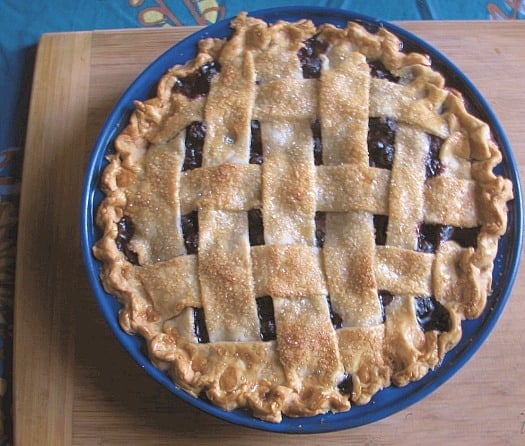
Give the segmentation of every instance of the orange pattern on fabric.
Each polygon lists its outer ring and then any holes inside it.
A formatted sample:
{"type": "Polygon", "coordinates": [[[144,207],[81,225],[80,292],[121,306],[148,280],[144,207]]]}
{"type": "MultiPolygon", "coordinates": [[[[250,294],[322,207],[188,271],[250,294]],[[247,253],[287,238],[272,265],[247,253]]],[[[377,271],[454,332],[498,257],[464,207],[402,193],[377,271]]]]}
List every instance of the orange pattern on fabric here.
{"type": "Polygon", "coordinates": [[[490,15],[490,18],[494,20],[514,20],[518,19],[519,14],[525,14],[525,0],[504,0],[505,5],[509,8],[508,12],[503,11],[497,4],[493,3],[487,3],[487,9],[490,15]]]}
{"type": "MultiPolygon", "coordinates": [[[[205,25],[216,22],[225,17],[225,8],[219,5],[216,0],[183,0],[183,4],[189,11],[197,25],[205,25]]],[[[146,7],[139,12],[138,19],[141,25],[146,26],[181,26],[183,24],[177,17],[171,8],[162,0],[155,0],[156,6],[146,7]]],[[[129,5],[136,8],[143,6],[144,0],[129,0],[129,5]]]]}

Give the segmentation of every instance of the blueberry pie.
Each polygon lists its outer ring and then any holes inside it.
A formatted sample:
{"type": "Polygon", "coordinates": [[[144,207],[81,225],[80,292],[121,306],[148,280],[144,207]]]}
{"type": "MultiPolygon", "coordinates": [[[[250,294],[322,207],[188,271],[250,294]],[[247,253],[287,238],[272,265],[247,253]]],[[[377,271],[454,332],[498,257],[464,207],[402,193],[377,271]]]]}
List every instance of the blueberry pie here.
{"type": "Polygon", "coordinates": [[[390,385],[403,386],[426,375],[462,337],[462,320],[479,317],[487,302],[498,243],[507,226],[507,202],[513,198],[510,181],[492,173],[502,157],[487,125],[469,113],[459,92],[446,86],[443,75],[433,69],[427,55],[403,51],[401,41],[383,27],[372,33],[353,21],[344,29],[328,24],[317,27],[309,20],[271,24],[242,13],[231,22],[232,34],[228,39],[205,38],[199,44],[197,57],[182,66],[174,66],[160,79],[156,97],[136,103],[128,125],[117,138],[100,181],[105,195],[96,218],[103,234],[94,247],[105,289],[121,301],[120,323],[124,331],[142,336],[153,363],[185,390],[226,410],[246,408],[263,421],[280,422],[283,416],[304,416],[349,410],[352,405],[367,404],[375,393],[390,385]]]}

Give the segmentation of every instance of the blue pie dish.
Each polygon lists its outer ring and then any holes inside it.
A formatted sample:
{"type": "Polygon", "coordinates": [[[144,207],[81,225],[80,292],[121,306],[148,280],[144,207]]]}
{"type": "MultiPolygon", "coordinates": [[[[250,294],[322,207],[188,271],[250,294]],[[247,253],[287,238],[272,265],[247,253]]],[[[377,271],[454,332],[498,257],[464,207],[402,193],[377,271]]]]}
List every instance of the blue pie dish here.
{"type": "Polygon", "coordinates": [[[352,428],[380,420],[410,406],[441,386],[472,357],[485,340],[495,325],[505,306],[517,274],[522,245],[523,218],[522,211],[522,196],[517,167],[508,141],[501,126],[489,105],[469,79],[441,53],[421,39],[401,28],[386,22],[343,10],[308,7],[286,7],[257,11],[249,14],[271,23],[280,20],[295,21],[307,17],[317,25],[327,22],[344,28],[348,21],[357,21],[373,33],[382,26],[402,39],[405,48],[428,54],[435,68],[445,76],[447,84],[463,93],[470,112],[490,125],[494,138],[502,151],[503,161],[494,172],[512,180],[515,197],[509,204],[507,233],[501,238],[493,275],[493,292],[482,315],[476,319],[463,322],[463,337],[457,346],[447,353],[441,365],[422,379],[401,388],[390,387],[377,393],[367,405],[353,407],[349,412],[298,418],[284,417],[280,424],[267,422],[254,418],[248,410],[239,410],[228,412],[192,396],[176,386],[165,374],[153,366],[142,348],[142,339],[126,334],[117,323],[120,305],[115,298],[105,292],[99,279],[100,263],[93,257],[91,249],[101,234],[94,222],[97,208],[104,196],[99,187],[99,178],[106,164],[105,156],[112,150],[115,138],[127,124],[135,99],[144,100],[150,96],[161,76],[174,64],[183,64],[195,56],[198,40],[209,37],[225,38],[230,34],[229,19],[205,28],[176,44],[147,67],[122,96],[105,122],[91,155],[86,173],[81,204],[81,237],[83,257],[91,286],[103,315],[117,339],[146,373],[180,398],[209,414],[238,425],[275,432],[296,433],[320,433],[352,428]]]}

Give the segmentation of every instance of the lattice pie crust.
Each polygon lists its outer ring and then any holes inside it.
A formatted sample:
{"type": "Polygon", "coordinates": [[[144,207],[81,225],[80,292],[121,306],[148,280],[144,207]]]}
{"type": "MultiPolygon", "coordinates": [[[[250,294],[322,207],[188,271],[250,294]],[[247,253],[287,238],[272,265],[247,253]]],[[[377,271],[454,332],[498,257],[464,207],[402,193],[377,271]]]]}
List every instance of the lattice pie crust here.
{"type": "Polygon", "coordinates": [[[489,295],[498,240],[507,228],[506,202],[512,198],[511,182],[491,172],[502,158],[487,125],[467,112],[461,94],[445,86],[443,76],[431,68],[429,57],[415,53],[404,54],[399,39],[383,28],[372,34],[355,22],[343,30],[328,24],[316,28],[310,21],[267,23],[241,14],[232,21],[233,34],[228,40],[210,39],[201,40],[197,57],[183,66],[175,66],[159,80],[157,97],[136,104],[136,109],[117,141],[101,180],[106,197],[98,210],[97,223],[104,232],[93,251],[102,264],[101,278],[106,290],[121,301],[120,322],[124,330],[144,337],[153,364],[166,371],[178,386],[227,410],[241,407],[251,409],[255,417],[278,423],[284,415],[303,416],[350,410],[351,404],[367,404],[375,393],[389,385],[403,386],[426,375],[462,337],[461,321],[481,315],[489,295]]]}

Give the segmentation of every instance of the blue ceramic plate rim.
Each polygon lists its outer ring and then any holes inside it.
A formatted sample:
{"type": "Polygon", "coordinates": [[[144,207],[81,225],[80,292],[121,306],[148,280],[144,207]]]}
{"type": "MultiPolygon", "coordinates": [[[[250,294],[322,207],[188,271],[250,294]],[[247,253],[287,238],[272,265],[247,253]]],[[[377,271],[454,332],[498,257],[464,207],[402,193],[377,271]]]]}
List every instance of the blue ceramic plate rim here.
{"type": "Polygon", "coordinates": [[[349,412],[298,418],[284,417],[280,424],[270,423],[254,418],[248,410],[225,411],[191,395],[174,385],[166,375],[155,367],[141,351],[142,342],[138,337],[126,334],[118,324],[118,304],[115,298],[104,291],[99,278],[100,264],[92,255],[91,248],[100,234],[94,222],[96,210],[103,196],[98,187],[99,175],[106,164],[105,156],[112,147],[115,137],[125,126],[133,109],[133,99],[143,100],[153,95],[158,80],[172,65],[184,63],[194,57],[198,40],[208,37],[224,38],[230,33],[229,23],[231,19],[224,20],[194,33],[169,49],[148,66],[126,90],[110,114],[99,135],[89,160],[84,181],[81,202],[81,249],[89,281],[103,315],[112,331],[122,345],[133,358],[149,375],[186,402],[212,415],[235,424],[268,431],[286,433],[320,433],[352,428],[380,420],[408,407],[434,391],[455,374],[474,354],[484,342],[499,318],[507,302],[517,274],[521,254],[523,233],[522,195],[518,171],[509,143],[502,127],[489,105],[475,86],[449,59],[436,49],[415,35],[391,23],[349,11],[330,8],[296,6],[253,11],[249,15],[271,22],[279,20],[295,21],[304,18],[309,18],[317,25],[329,22],[342,27],[349,21],[359,22],[372,32],[383,27],[396,34],[404,43],[430,55],[435,67],[446,74],[448,84],[463,92],[471,111],[490,124],[495,139],[503,152],[503,163],[496,169],[496,173],[504,175],[513,182],[515,198],[509,205],[509,219],[507,232],[501,240],[494,270],[493,293],[482,316],[476,320],[463,322],[463,337],[459,344],[447,354],[441,365],[422,379],[401,388],[390,387],[379,392],[368,405],[354,406],[349,412]]]}

